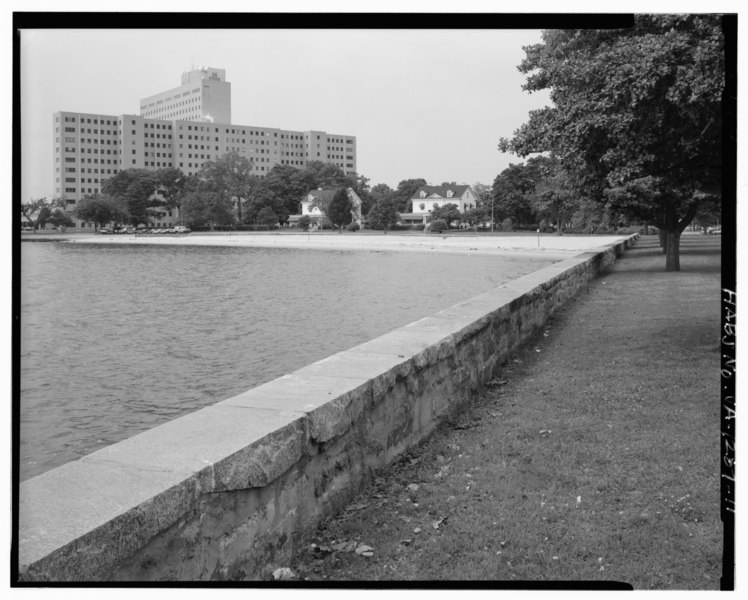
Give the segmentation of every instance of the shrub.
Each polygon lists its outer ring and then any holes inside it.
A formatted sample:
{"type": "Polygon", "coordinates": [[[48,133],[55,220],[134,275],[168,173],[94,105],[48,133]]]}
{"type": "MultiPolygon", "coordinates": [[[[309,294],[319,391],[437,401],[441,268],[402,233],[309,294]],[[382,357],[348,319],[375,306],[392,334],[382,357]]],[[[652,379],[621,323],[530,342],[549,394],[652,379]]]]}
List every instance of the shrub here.
{"type": "Polygon", "coordinates": [[[447,222],[441,219],[437,219],[430,222],[429,226],[429,230],[436,233],[440,233],[448,229],[448,225],[447,222]]]}
{"type": "Polygon", "coordinates": [[[505,218],[501,223],[501,230],[504,231],[514,231],[514,226],[513,222],[511,218],[505,218]]]}
{"type": "Polygon", "coordinates": [[[346,226],[346,230],[349,231],[354,232],[359,230],[360,228],[359,224],[356,222],[352,222],[346,226]]]}

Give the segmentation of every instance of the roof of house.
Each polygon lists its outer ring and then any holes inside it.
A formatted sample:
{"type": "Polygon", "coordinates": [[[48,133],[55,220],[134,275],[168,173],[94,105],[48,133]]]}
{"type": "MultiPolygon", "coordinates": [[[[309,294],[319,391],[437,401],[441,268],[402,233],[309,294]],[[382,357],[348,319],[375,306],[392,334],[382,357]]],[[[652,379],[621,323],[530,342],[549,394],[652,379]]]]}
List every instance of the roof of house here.
{"type": "MultiPolygon", "coordinates": [[[[302,201],[307,201],[310,195],[324,201],[331,200],[340,189],[341,188],[335,188],[331,189],[323,189],[311,190],[305,193],[302,198],[302,201]]],[[[358,202],[361,200],[352,188],[346,188],[346,192],[349,198],[354,202],[358,202]]]]}
{"type": "Polygon", "coordinates": [[[339,190],[340,188],[334,189],[322,189],[312,190],[304,194],[303,201],[306,201],[310,195],[321,200],[331,200],[339,190]]]}
{"type": "Polygon", "coordinates": [[[470,186],[469,185],[445,186],[439,186],[423,185],[417,189],[411,199],[420,199],[421,192],[426,192],[426,196],[427,198],[435,194],[443,198],[447,198],[447,191],[450,190],[453,192],[453,197],[457,198],[461,197],[470,186]]]}

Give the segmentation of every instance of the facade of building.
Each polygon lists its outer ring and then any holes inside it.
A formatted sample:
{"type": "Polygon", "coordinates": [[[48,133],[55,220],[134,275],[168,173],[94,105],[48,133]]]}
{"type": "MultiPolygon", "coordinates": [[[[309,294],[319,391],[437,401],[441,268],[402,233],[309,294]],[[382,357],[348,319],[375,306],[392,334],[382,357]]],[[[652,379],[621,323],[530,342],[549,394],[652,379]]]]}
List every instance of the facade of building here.
{"type": "Polygon", "coordinates": [[[419,224],[427,222],[429,214],[435,209],[446,204],[456,204],[461,213],[478,206],[478,193],[469,185],[436,186],[426,185],[420,187],[409,200],[412,206],[410,213],[400,213],[401,222],[408,224],[419,224]]]}
{"type": "Polygon", "coordinates": [[[181,86],[140,100],[140,115],[152,119],[207,121],[219,123],[231,123],[231,84],[226,81],[226,74],[224,69],[206,67],[181,74],[181,86]]]}
{"type": "MultiPolygon", "coordinates": [[[[187,174],[197,173],[205,161],[214,160],[233,150],[251,161],[253,174],[263,178],[274,166],[283,164],[301,168],[312,160],[338,165],[346,174],[355,173],[357,168],[356,137],[311,130],[302,131],[234,124],[220,119],[230,119],[230,84],[225,81],[225,71],[207,68],[183,74],[183,86],[141,100],[141,115],[114,115],[68,112],[58,112],[53,115],[54,196],[65,197],[68,209],[72,211],[83,196],[100,193],[103,182],[121,170],[136,168],[155,170],[168,167],[178,168],[187,174]]],[[[163,222],[155,222],[155,226],[168,226],[177,222],[177,215],[163,213],[163,222]]],[[[76,227],[93,228],[92,224],[76,221],[76,227]]]]}
{"type": "MultiPolygon", "coordinates": [[[[318,222],[324,215],[323,205],[330,202],[338,191],[338,189],[323,189],[313,190],[307,193],[302,197],[301,204],[301,213],[298,215],[292,215],[289,219],[291,224],[296,223],[301,216],[308,216],[312,218],[313,222],[318,222]]],[[[362,203],[361,199],[351,187],[345,190],[352,205],[352,221],[361,226],[363,217],[361,211],[361,207],[362,203]]]]}
{"type": "Polygon", "coordinates": [[[426,185],[420,187],[410,199],[412,206],[412,214],[426,216],[435,209],[446,204],[455,204],[461,212],[475,208],[478,202],[478,194],[469,185],[445,186],[434,186],[426,185]]]}

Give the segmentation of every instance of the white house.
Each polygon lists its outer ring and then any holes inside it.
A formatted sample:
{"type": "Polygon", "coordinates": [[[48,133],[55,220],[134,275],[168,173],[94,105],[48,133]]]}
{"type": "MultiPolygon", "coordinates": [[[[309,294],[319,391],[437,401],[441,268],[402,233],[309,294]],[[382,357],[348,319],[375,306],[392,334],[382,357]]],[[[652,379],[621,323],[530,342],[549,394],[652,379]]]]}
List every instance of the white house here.
{"type": "MultiPolygon", "coordinates": [[[[331,201],[340,188],[335,189],[321,189],[313,190],[305,194],[301,201],[301,216],[307,215],[313,218],[321,218],[324,214],[322,207],[331,201]]],[[[352,188],[346,188],[347,195],[352,204],[352,210],[353,222],[357,222],[360,227],[362,225],[361,200],[352,188]]],[[[298,221],[298,217],[291,216],[290,222],[298,221]]]]}
{"type": "Polygon", "coordinates": [[[412,215],[417,215],[426,216],[434,210],[447,204],[455,204],[460,212],[464,212],[477,207],[478,201],[478,193],[469,185],[456,185],[436,186],[424,185],[419,188],[411,198],[412,208],[412,215]]]}
{"type": "Polygon", "coordinates": [[[421,224],[426,222],[430,213],[435,209],[450,203],[455,204],[462,213],[478,206],[478,194],[470,185],[456,185],[438,186],[424,185],[419,188],[409,200],[412,205],[411,213],[400,213],[402,222],[408,224],[421,224]]]}

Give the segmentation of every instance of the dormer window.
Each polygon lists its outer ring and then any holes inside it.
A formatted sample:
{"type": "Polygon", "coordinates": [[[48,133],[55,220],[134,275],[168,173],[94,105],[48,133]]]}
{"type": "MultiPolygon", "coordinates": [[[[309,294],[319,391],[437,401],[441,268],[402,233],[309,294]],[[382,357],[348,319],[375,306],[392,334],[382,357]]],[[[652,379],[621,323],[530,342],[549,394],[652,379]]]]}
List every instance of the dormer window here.
{"type": "Polygon", "coordinates": [[[447,190],[447,195],[446,193],[447,198],[449,198],[453,197],[453,191],[451,190],[447,190]]]}
{"type": "Polygon", "coordinates": [[[420,194],[420,198],[424,198],[426,197],[426,193],[425,191],[421,191],[420,194]]]}

